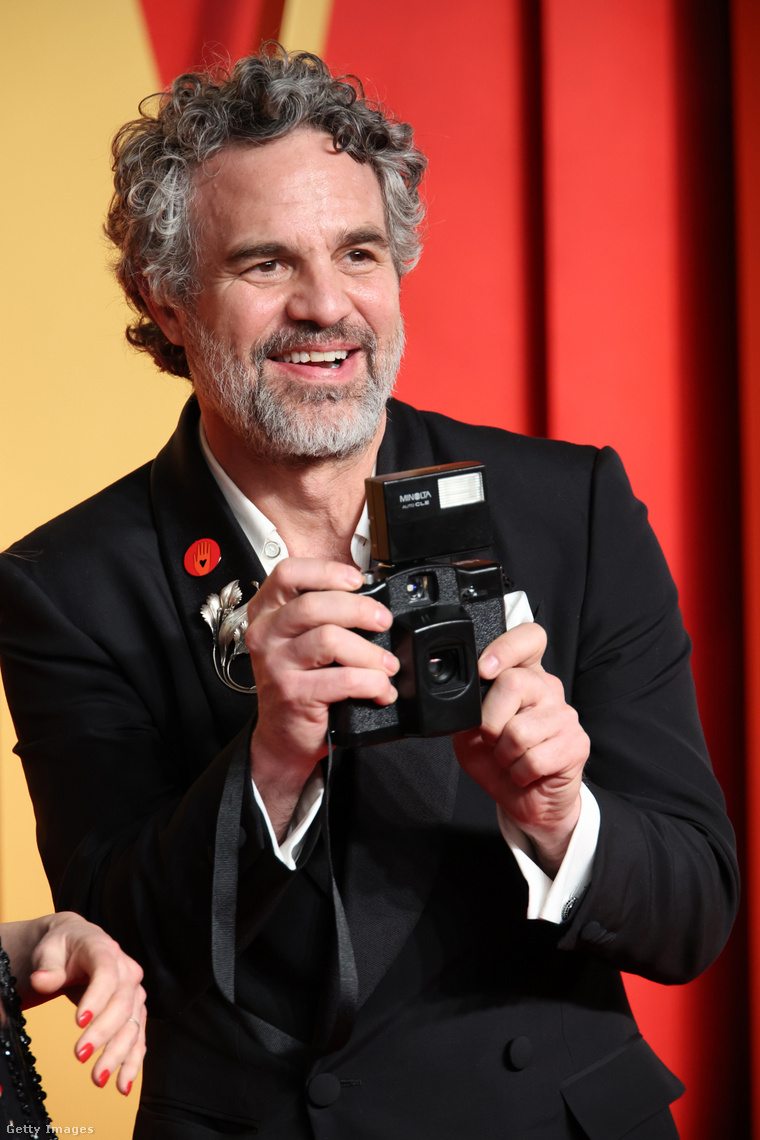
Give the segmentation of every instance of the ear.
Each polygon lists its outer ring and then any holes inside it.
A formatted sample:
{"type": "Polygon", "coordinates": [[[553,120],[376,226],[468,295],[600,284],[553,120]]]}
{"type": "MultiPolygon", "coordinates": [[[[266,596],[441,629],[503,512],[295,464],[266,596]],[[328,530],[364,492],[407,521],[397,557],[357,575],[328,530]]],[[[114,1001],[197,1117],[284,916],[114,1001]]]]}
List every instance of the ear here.
{"type": "Polygon", "coordinates": [[[141,296],[151,317],[172,344],[184,347],[184,340],[183,323],[179,309],[168,305],[157,303],[150,295],[147,289],[140,284],[139,286],[141,296]]]}

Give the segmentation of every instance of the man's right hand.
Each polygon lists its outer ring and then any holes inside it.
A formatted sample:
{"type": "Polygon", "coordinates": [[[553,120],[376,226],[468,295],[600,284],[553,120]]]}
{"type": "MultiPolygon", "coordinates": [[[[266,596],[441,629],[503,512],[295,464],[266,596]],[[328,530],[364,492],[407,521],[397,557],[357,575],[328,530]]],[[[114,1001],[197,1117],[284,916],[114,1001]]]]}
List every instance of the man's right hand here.
{"type": "Polygon", "coordinates": [[[325,755],[329,705],[346,698],[370,699],[383,706],[392,703],[398,694],[389,679],[400,667],[396,657],[353,631],[360,628],[375,633],[389,628],[393,621],[390,611],[373,599],[353,592],[362,584],[362,575],[356,568],[341,563],[291,557],[278,564],[249,604],[246,644],[251,657],[258,696],[258,721],[251,740],[251,773],[279,840],[283,837],[305,783],[319,760],[325,755]]]}

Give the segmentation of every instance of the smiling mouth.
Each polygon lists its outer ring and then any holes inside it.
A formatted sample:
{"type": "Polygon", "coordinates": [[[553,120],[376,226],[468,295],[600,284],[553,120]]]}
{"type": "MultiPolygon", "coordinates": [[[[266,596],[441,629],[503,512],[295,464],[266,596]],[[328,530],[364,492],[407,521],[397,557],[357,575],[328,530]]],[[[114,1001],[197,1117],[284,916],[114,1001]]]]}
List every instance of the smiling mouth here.
{"type": "Polygon", "coordinates": [[[339,369],[344,361],[354,350],[342,350],[308,351],[299,350],[273,356],[270,359],[276,362],[280,362],[296,364],[308,364],[317,365],[326,369],[339,369]]]}

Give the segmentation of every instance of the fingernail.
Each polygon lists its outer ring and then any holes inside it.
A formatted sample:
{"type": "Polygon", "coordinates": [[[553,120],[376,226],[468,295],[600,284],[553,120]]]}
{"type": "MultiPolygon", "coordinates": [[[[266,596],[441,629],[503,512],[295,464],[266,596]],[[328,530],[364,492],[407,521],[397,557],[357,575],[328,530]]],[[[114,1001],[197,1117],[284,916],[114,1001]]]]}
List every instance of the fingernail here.
{"type": "Polygon", "coordinates": [[[81,1028],[85,1028],[89,1024],[92,1019],[93,1015],[91,1011],[85,1009],[77,1018],[77,1023],[81,1028]]]}
{"type": "Polygon", "coordinates": [[[134,1082],[130,1081],[127,1086],[126,1090],[124,1094],[126,1096],[128,1096],[131,1090],[133,1083],[134,1082]]]}
{"type": "Polygon", "coordinates": [[[499,661],[497,657],[492,654],[481,658],[480,663],[479,662],[481,675],[487,675],[497,672],[499,665],[499,661]]]}
{"type": "Polygon", "coordinates": [[[346,568],[346,580],[349,585],[353,587],[357,587],[363,584],[363,576],[359,570],[355,568],[346,568]]]}
{"type": "Polygon", "coordinates": [[[375,619],[376,623],[382,628],[388,628],[392,623],[392,614],[384,607],[378,606],[376,610],[375,619]]]}
{"type": "Polygon", "coordinates": [[[91,1056],[93,1054],[94,1048],[91,1043],[87,1043],[76,1054],[77,1058],[81,1063],[85,1063],[91,1056]]]}
{"type": "Polygon", "coordinates": [[[385,652],[383,658],[383,664],[386,671],[390,674],[394,674],[400,669],[400,661],[392,654],[385,652]]]}
{"type": "Polygon", "coordinates": [[[106,1069],[102,1071],[99,1077],[97,1082],[99,1087],[102,1088],[104,1087],[108,1080],[110,1075],[110,1071],[106,1069]]]}

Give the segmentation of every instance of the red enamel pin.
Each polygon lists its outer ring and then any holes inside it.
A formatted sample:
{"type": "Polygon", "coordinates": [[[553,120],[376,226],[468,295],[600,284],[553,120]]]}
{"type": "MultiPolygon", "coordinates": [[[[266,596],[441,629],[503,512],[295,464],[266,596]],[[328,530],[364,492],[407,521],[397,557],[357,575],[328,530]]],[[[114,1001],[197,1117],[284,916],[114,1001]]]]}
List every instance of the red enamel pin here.
{"type": "Polygon", "coordinates": [[[219,563],[221,559],[221,551],[217,542],[213,539],[203,538],[192,543],[185,553],[183,562],[185,570],[192,576],[200,577],[209,574],[219,563]]]}

